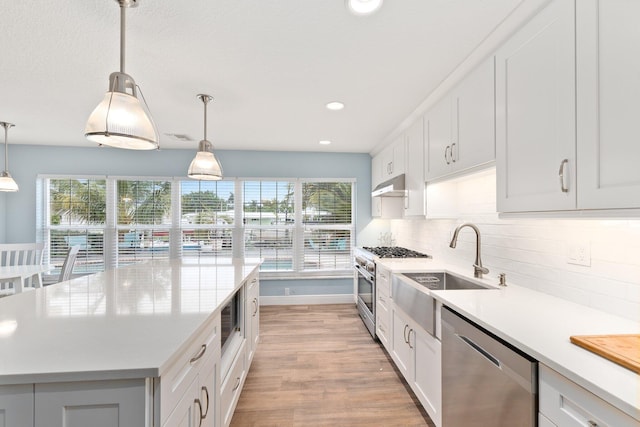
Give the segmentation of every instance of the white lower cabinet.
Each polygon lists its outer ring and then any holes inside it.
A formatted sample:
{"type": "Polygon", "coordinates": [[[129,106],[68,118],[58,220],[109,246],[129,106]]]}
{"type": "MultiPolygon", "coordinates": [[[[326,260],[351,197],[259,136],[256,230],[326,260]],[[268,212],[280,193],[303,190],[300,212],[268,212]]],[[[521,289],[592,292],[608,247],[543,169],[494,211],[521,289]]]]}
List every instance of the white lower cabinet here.
{"type": "Polygon", "coordinates": [[[640,425],[640,421],[631,417],[545,365],[539,363],[539,411],[542,415],[539,419],[539,426],[572,427],[636,427],[640,425]]]}
{"type": "Polygon", "coordinates": [[[391,327],[391,289],[390,285],[391,277],[391,273],[387,270],[381,267],[378,267],[376,273],[376,288],[375,292],[376,304],[375,310],[376,316],[376,335],[388,352],[391,352],[391,338],[392,334],[391,327]]]}
{"type": "Polygon", "coordinates": [[[97,427],[144,426],[148,414],[145,393],[145,379],[135,380],[96,381],[41,384],[35,384],[34,413],[34,427],[84,427],[88,426],[97,427]]]}
{"type": "Polygon", "coordinates": [[[405,314],[401,309],[393,307],[393,319],[392,346],[391,355],[398,368],[424,408],[436,426],[441,426],[441,342],[429,334],[405,314]]]}
{"type": "Polygon", "coordinates": [[[0,427],[32,427],[34,424],[33,418],[34,406],[33,384],[0,386],[0,427]]]}
{"type": "Polygon", "coordinates": [[[220,355],[218,353],[208,357],[204,362],[201,370],[196,377],[187,388],[174,409],[162,425],[166,427],[214,427],[219,425],[218,417],[220,413],[216,391],[219,386],[217,379],[219,375],[219,363],[220,355]]]}
{"type": "Polygon", "coordinates": [[[228,426],[230,423],[244,383],[247,373],[245,362],[246,353],[246,340],[240,348],[233,361],[229,371],[222,383],[220,397],[222,422],[222,426],[228,426]]]}
{"type": "Polygon", "coordinates": [[[249,278],[246,290],[245,310],[247,347],[247,363],[250,364],[253,359],[254,355],[259,339],[259,286],[258,277],[256,276],[252,278],[249,278]]]}

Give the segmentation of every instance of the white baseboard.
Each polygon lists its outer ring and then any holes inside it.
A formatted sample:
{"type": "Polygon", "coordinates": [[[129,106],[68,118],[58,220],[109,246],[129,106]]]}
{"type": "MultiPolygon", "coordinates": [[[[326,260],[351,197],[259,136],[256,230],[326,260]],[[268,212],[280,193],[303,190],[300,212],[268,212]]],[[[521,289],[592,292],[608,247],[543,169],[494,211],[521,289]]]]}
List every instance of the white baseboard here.
{"type": "Polygon", "coordinates": [[[327,295],[300,295],[278,296],[260,296],[260,305],[306,305],[329,304],[344,304],[351,303],[355,304],[354,296],[351,294],[331,294],[327,295]]]}

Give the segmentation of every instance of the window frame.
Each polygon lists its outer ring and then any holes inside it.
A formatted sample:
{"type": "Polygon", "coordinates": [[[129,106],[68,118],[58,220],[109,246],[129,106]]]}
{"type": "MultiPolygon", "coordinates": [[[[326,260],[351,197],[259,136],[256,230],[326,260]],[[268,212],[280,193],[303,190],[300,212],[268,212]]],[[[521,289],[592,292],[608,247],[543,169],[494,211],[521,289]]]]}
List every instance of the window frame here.
{"type": "Polygon", "coordinates": [[[146,176],[122,176],[79,174],[39,174],[37,178],[36,194],[37,198],[36,206],[37,240],[46,243],[44,263],[50,262],[50,243],[51,230],[60,229],[70,230],[75,229],[102,231],[104,236],[103,253],[105,269],[117,267],[119,263],[118,250],[118,231],[127,226],[117,223],[117,182],[122,180],[141,181],[171,181],[171,224],[160,224],[151,227],[147,225],[133,224],[131,228],[141,229],[158,228],[169,230],[169,258],[182,258],[182,237],[183,229],[193,228],[214,229],[231,229],[232,237],[232,257],[245,257],[245,231],[252,229],[268,229],[289,230],[293,232],[292,253],[292,271],[276,271],[260,270],[261,277],[268,279],[294,279],[343,278],[352,277],[351,259],[356,236],[357,200],[357,180],[353,178],[297,178],[265,177],[236,177],[224,180],[234,183],[234,223],[229,225],[204,224],[199,227],[183,227],[181,212],[182,181],[191,181],[186,177],[146,176]],[[50,181],[54,179],[83,180],[106,180],[106,217],[104,225],[62,226],[51,224],[50,181]],[[255,225],[243,223],[244,209],[244,184],[251,181],[268,182],[291,182],[294,186],[294,224],[255,225]],[[347,224],[311,224],[303,222],[302,197],[302,187],[304,183],[351,183],[351,221],[347,224]],[[304,235],[306,229],[319,230],[323,229],[344,230],[349,233],[348,264],[345,269],[321,270],[304,269],[303,262],[305,251],[304,235]]]}

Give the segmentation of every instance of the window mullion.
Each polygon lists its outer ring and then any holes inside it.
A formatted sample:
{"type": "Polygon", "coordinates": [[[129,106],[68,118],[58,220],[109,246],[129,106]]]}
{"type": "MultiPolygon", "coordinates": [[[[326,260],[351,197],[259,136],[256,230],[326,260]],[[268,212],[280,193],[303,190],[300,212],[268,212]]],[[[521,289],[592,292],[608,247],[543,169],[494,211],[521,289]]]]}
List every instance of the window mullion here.
{"type": "Polygon", "coordinates": [[[106,183],[106,207],[105,218],[104,241],[104,247],[105,269],[117,267],[117,259],[118,235],[116,227],[117,217],[117,202],[116,179],[112,178],[107,178],[106,183]]]}
{"type": "Polygon", "coordinates": [[[293,271],[298,272],[302,271],[304,264],[304,233],[303,214],[302,210],[303,204],[302,184],[300,180],[296,180],[294,184],[294,219],[295,228],[293,246],[293,271]]]}

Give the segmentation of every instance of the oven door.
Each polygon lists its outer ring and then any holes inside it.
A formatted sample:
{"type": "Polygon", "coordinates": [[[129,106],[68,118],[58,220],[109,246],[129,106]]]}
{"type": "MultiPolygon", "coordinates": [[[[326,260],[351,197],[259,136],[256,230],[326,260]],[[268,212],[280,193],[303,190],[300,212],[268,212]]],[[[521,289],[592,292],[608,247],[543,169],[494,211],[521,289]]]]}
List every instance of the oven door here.
{"type": "Polygon", "coordinates": [[[375,276],[371,273],[358,265],[356,265],[355,268],[357,275],[358,288],[357,303],[359,313],[364,323],[372,336],[375,338],[375,276]]]}

